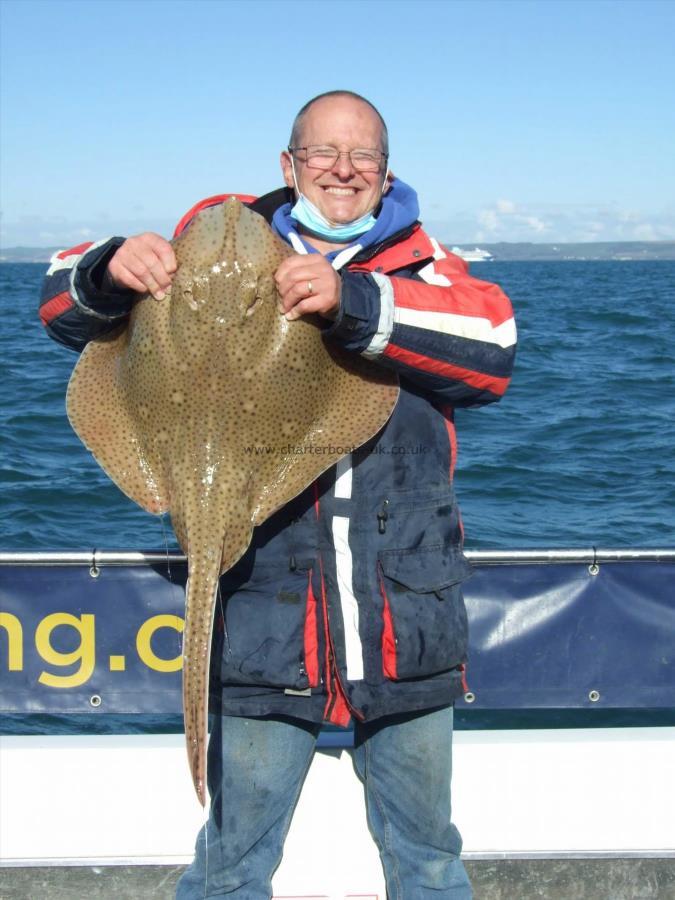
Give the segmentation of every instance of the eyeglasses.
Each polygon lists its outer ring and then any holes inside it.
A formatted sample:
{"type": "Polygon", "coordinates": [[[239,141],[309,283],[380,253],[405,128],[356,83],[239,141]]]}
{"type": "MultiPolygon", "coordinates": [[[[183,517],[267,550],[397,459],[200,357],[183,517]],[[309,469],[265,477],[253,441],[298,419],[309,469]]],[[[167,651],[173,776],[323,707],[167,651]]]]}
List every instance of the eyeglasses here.
{"type": "Polygon", "coordinates": [[[383,161],[388,159],[388,155],[373,149],[358,148],[347,151],[339,151],[334,147],[327,145],[312,145],[304,147],[288,147],[288,151],[295,154],[299,151],[305,151],[306,157],[303,161],[308,167],[323,170],[331,170],[341,155],[347,155],[354,169],[360,172],[375,172],[379,171],[383,161]]]}

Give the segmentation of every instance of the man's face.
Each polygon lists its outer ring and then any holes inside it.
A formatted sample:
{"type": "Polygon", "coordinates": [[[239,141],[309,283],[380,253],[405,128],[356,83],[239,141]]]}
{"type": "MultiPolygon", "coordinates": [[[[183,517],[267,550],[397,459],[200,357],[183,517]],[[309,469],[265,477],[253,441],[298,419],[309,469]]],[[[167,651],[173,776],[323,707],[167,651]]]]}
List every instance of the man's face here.
{"type": "MultiPolygon", "coordinates": [[[[338,224],[348,223],[373,210],[380,201],[386,163],[376,172],[356,172],[347,154],[340,155],[330,170],[322,170],[308,167],[304,161],[305,153],[301,150],[294,159],[299,190],[319,209],[328,220],[338,224]]],[[[359,148],[382,150],[381,127],[378,117],[367,104],[350,97],[329,97],[318,101],[312,105],[304,117],[300,138],[296,142],[298,146],[329,145],[343,151],[359,148]]],[[[289,152],[281,154],[281,165],[286,185],[295,188],[289,152]]]]}

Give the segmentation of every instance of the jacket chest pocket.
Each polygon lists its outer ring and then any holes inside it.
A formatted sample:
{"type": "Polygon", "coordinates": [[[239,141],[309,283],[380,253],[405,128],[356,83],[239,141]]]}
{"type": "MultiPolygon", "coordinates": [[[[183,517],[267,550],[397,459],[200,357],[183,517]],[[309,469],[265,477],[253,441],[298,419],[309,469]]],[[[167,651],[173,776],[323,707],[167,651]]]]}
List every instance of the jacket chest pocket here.
{"type": "Polygon", "coordinates": [[[435,546],[406,550],[381,551],[378,556],[378,575],[383,604],[382,656],[384,676],[396,680],[429,676],[455,668],[466,660],[468,636],[467,617],[460,584],[472,573],[470,565],[458,547],[435,546]]]}
{"type": "Polygon", "coordinates": [[[223,652],[221,666],[222,683],[256,685],[301,690],[318,685],[318,641],[316,601],[312,589],[312,563],[302,561],[294,571],[245,586],[224,597],[223,652]]]}

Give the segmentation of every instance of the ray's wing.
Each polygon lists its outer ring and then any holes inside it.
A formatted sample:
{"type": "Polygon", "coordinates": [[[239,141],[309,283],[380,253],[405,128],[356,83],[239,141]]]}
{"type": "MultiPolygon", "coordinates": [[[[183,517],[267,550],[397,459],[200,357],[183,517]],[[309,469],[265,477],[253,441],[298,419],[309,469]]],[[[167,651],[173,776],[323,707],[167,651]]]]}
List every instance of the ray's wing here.
{"type": "Polygon", "coordinates": [[[66,401],[67,414],[73,428],[104,470],[123,492],[148,512],[160,514],[169,510],[170,498],[165,469],[160,455],[148,440],[130,408],[120,377],[121,366],[129,345],[129,331],[125,330],[118,335],[89,343],[83,352],[70,379],[66,401]]]}
{"type": "Polygon", "coordinates": [[[299,421],[297,417],[298,406],[294,409],[290,436],[281,447],[287,451],[265,457],[255,477],[256,491],[252,511],[253,524],[258,525],[300,493],[325,471],[362,445],[382,429],[393,412],[399,393],[398,383],[394,374],[331,351],[339,363],[324,371],[322,396],[297,397],[298,405],[302,404],[304,414],[299,421]]]}
{"type": "MultiPolygon", "coordinates": [[[[255,400],[255,416],[247,416],[243,408],[238,417],[239,431],[232,449],[241,469],[250,468],[250,507],[252,524],[258,525],[300,493],[323,472],[375,435],[389,419],[398,398],[398,379],[394,373],[331,346],[323,337],[318,319],[304,317],[282,330],[281,353],[260,356],[256,371],[256,396],[250,395],[251,405],[255,400]]],[[[241,385],[241,397],[247,397],[247,385],[241,385]]]]}

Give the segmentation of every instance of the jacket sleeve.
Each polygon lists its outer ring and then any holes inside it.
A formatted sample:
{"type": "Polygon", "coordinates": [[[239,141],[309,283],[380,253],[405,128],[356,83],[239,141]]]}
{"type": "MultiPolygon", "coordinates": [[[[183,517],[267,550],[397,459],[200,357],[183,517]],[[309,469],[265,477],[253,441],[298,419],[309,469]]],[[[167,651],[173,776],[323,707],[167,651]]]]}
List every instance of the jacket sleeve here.
{"type": "MultiPolygon", "coordinates": [[[[57,253],[51,258],[50,267],[44,279],[40,307],[40,318],[50,337],[76,351],[81,351],[89,341],[111,332],[124,324],[138,295],[134,291],[115,288],[105,274],[111,258],[124,241],[124,237],[114,237],[95,243],[85,243],[57,253]]],[[[174,237],[178,236],[200,210],[222,202],[230,197],[235,197],[247,205],[254,205],[255,196],[242,194],[219,194],[200,201],[185,214],[176,227],[174,237]]],[[[264,212],[266,198],[260,198],[264,212]]]]}
{"type": "Polygon", "coordinates": [[[501,399],[509,383],[515,356],[516,330],[510,301],[498,286],[470,276],[464,261],[439,248],[435,258],[412,276],[343,271],[341,305],[337,320],[324,334],[348,351],[355,352],[395,370],[439,403],[460,407],[483,405],[501,399]]]}
{"type": "Polygon", "coordinates": [[[75,351],[81,351],[88,342],[117,328],[124,323],[131,309],[136,295],[133,291],[116,289],[105,281],[105,272],[110,260],[124,240],[121,236],[93,243],[85,243],[53,255],[43,283],[40,307],[40,318],[50,337],[75,351]]]}

